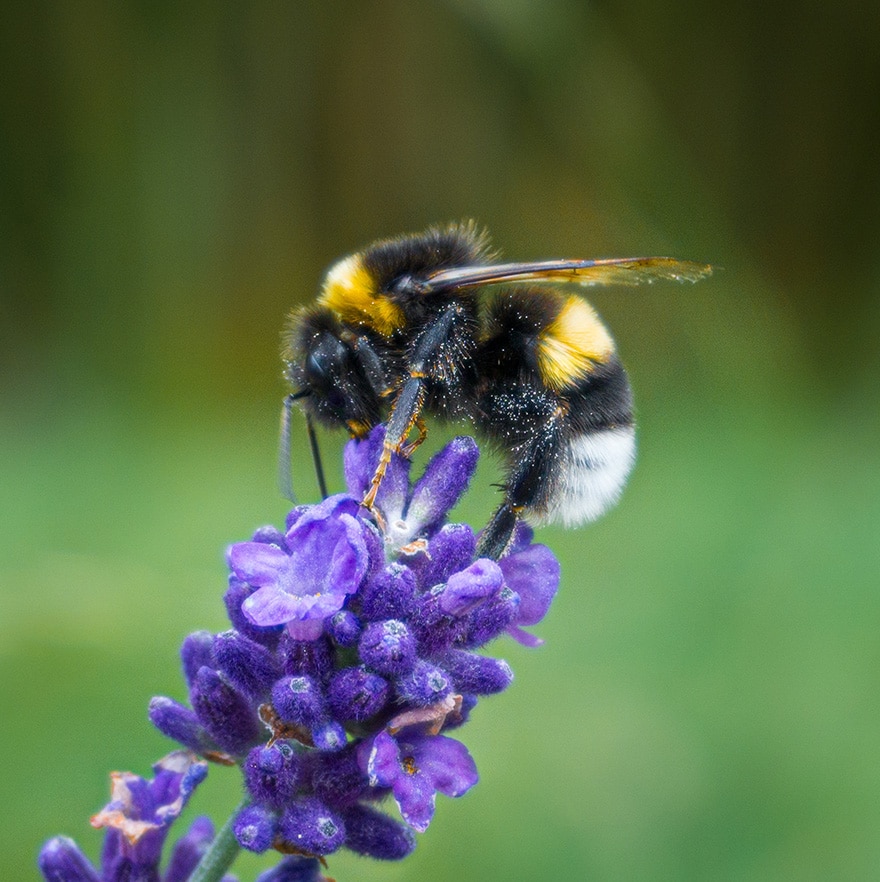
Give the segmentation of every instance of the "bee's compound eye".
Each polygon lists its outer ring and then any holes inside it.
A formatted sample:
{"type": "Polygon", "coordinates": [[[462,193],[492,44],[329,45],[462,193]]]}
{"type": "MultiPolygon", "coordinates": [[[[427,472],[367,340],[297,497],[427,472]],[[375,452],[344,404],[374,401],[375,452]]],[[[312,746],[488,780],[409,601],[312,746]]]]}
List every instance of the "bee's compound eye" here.
{"type": "Polygon", "coordinates": [[[320,360],[316,357],[314,353],[310,353],[307,357],[306,362],[306,370],[309,375],[314,378],[322,378],[326,376],[326,371],[320,360]]]}

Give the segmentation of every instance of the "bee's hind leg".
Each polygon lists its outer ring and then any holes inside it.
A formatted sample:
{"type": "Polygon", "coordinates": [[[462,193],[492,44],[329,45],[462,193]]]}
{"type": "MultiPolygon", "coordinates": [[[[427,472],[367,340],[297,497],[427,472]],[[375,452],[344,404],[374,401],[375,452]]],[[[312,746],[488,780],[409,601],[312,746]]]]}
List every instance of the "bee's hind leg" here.
{"type": "Polygon", "coordinates": [[[556,481],[566,408],[548,401],[548,409],[552,404],[552,411],[539,430],[525,443],[518,446],[513,455],[513,461],[505,485],[505,499],[495,512],[481,536],[477,546],[477,555],[497,560],[503,556],[508,549],[518,523],[524,511],[539,513],[544,509],[556,481]]]}
{"type": "Polygon", "coordinates": [[[476,557],[481,558],[500,559],[508,548],[514,533],[522,511],[521,507],[513,506],[509,501],[505,501],[497,509],[481,535],[476,550],[476,557]]]}

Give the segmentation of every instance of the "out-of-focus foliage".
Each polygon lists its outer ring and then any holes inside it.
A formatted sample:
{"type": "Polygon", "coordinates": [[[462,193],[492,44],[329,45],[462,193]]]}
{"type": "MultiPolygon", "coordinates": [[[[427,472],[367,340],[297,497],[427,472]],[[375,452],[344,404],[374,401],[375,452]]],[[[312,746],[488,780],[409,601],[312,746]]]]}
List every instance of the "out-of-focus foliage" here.
{"type": "MultiPolygon", "coordinates": [[[[0,730],[5,767],[0,852],[8,878],[35,878],[34,857],[42,839],[63,831],[98,852],[86,818],[106,801],[106,772],[126,767],[143,774],[170,746],[145,723],[148,697],[179,692],[176,647],[190,629],[222,629],[223,547],[285,512],[274,486],[276,416],[282,393],[277,340],[286,310],[311,298],[327,263],[376,237],[475,216],[510,259],[663,253],[716,263],[723,270],[701,286],[598,292],[592,298],[614,331],[638,395],[641,460],[621,506],[601,523],[577,532],[543,531],[563,562],[563,588],[538,652],[498,643],[519,674],[516,685],[468,727],[482,782],[464,800],[442,805],[413,857],[401,867],[368,866],[343,856],[330,867],[337,879],[555,878],[636,879],[874,879],[880,859],[880,794],[877,620],[880,615],[880,456],[877,439],[880,236],[880,14],[876,5],[603,3],[464,0],[431,3],[160,4],[88,2],[18,4],[0,27],[0,730]]],[[[191,808],[222,819],[239,798],[235,772],[216,768],[191,808]]],[[[486,462],[461,516],[478,523],[492,509],[496,471],[486,462]]],[[[305,443],[294,450],[297,484],[304,499],[316,494],[305,443]]],[[[338,487],[338,437],[323,445],[338,487]]],[[[258,861],[243,860],[239,875],[253,879],[258,861]]]]}

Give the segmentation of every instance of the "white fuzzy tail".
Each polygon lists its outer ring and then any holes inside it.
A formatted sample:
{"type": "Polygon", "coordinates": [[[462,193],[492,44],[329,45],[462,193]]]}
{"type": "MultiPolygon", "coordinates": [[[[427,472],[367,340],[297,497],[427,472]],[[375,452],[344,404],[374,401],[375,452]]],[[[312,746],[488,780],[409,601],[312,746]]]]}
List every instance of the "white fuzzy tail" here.
{"type": "Polygon", "coordinates": [[[576,437],[561,454],[560,474],[546,508],[533,519],[545,523],[560,523],[567,527],[573,527],[596,519],[618,501],[635,461],[635,432],[631,426],[602,430],[576,437]]]}

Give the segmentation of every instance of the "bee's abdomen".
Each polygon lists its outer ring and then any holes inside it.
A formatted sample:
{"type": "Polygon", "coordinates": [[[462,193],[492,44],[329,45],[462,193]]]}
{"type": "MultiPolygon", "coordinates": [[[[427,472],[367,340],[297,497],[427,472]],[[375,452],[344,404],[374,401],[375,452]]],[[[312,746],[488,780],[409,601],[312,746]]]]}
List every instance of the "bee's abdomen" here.
{"type": "Polygon", "coordinates": [[[577,525],[597,518],[618,500],[634,463],[635,447],[631,391],[624,369],[615,354],[604,363],[599,363],[560,394],[542,383],[538,372],[483,383],[477,394],[476,424],[509,455],[506,495],[509,503],[532,521],[577,525]]]}
{"type": "Polygon", "coordinates": [[[567,438],[559,451],[552,480],[543,499],[538,501],[534,509],[535,520],[550,523],[560,523],[569,527],[595,520],[618,501],[635,461],[635,428],[630,425],[592,431],[567,438]]]}

